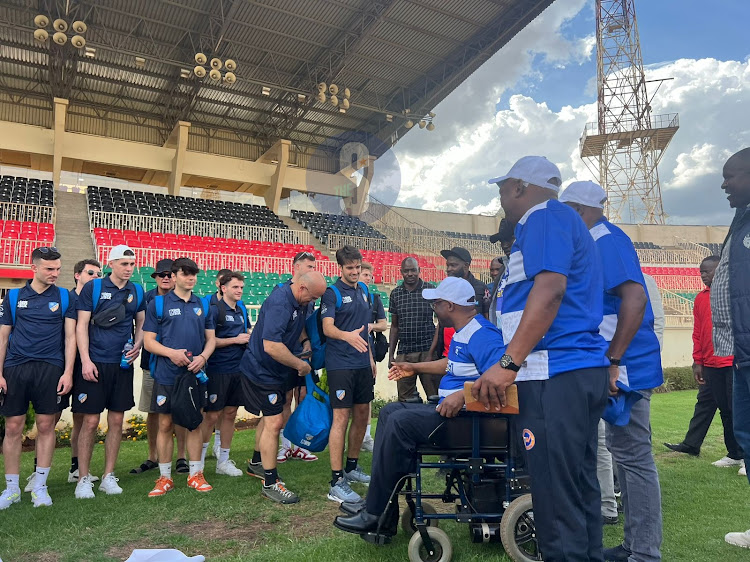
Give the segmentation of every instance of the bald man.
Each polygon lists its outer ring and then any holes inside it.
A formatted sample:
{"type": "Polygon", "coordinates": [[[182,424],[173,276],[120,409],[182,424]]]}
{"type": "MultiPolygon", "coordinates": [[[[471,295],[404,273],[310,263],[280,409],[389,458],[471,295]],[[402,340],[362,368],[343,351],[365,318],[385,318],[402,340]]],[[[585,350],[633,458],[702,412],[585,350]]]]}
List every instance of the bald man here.
{"type": "MultiPolygon", "coordinates": [[[[423,289],[435,289],[434,285],[423,281],[420,276],[420,270],[417,260],[412,257],[406,257],[401,264],[401,272],[403,283],[394,288],[390,296],[391,326],[389,336],[389,368],[396,362],[418,363],[432,361],[429,351],[435,333],[434,316],[429,302],[422,295],[423,289]]],[[[398,401],[403,402],[417,395],[416,377],[397,379],[398,401]]],[[[441,375],[435,374],[419,373],[418,377],[423,387],[426,397],[437,394],[441,375]]]]}
{"type": "MultiPolygon", "coordinates": [[[[725,192],[731,208],[737,210],[725,241],[711,287],[710,301],[712,313],[714,350],[717,356],[734,355],[733,418],[735,436],[745,455],[745,463],[740,472],[746,476],[746,467],[750,459],[750,313],[750,295],[746,289],[750,284],[750,213],[747,208],[750,203],[750,148],[745,148],[730,157],[723,167],[723,181],[720,188],[725,192]]],[[[743,532],[728,533],[725,537],[725,542],[739,547],[750,548],[750,530],[743,532]]]]}

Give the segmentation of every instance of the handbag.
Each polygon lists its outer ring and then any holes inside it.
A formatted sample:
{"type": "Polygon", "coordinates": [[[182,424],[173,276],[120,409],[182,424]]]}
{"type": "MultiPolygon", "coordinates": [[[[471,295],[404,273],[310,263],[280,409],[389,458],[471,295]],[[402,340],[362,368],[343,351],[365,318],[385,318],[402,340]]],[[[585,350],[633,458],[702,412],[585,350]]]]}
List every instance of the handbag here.
{"type": "Polygon", "coordinates": [[[305,397],[291,415],[284,429],[284,437],[296,445],[313,452],[323,451],[327,447],[332,421],[332,412],[329,395],[313,382],[312,375],[308,373],[305,378],[306,382],[307,392],[305,397]]]}

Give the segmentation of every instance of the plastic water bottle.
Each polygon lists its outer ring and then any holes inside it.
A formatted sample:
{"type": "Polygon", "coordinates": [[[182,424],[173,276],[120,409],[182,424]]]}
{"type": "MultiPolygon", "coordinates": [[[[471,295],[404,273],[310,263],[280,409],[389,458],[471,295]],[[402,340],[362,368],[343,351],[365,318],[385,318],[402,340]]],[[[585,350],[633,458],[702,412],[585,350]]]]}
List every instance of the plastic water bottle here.
{"type": "Polygon", "coordinates": [[[130,351],[134,349],[134,343],[132,338],[130,338],[123,348],[122,353],[120,365],[121,369],[126,369],[130,368],[130,364],[128,359],[126,356],[130,351]]]}
{"type": "MultiPolygon", "coordinates": [[[[196,378],[200,384],[206,384],[208,381],[208,377],[204,369],[202,369],[196,373],[196,378]]],[[[192,352],[186,350],[186,355],[192,363],[193,356],[192,352]]]]}

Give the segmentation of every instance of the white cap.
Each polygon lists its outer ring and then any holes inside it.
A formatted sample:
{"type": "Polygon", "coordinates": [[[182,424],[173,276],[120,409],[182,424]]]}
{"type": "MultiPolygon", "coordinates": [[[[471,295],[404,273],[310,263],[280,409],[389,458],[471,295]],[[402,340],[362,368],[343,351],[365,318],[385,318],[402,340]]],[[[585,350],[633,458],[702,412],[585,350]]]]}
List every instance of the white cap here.
{"type": "Polygon", "coordinates": [[[128,257],[134,257],[135,253],[130,247],[124,244],[115,246],[111,249],[108,258],[108,262],[110,262],[128,257]],[[126,255],[126,251],[130,253],[129,255],[126,255]]]}
{"type": "Polygon", "coordinates": [[[563,203],[571,202],[580,204],[589,207],[603,209],[607,199],[607,195],[604,189],[599,185],[591,181],[577,181],[572,183],[559,195],[559,201],[563,203]]]}
{"type": "Polygon", "coordinates": [[[505,176],[490,179],[487,183],[494,184],[499,184],[506,180],[511,178],[520,180],[541,187],[550,189],[558,193],[562,183],[561,174],[557,166],[546,158],[542,156],[524,156],[516,162],[505,176]]]}
{"type": "Polygon", "coordinates": [[[446,277],[436,289],[423,289],[422,294],[423,298],[427,300],[445,300],[460,306],[474,306],[477,304],[474,287],[466,280],[458,277],[446,277]]]}

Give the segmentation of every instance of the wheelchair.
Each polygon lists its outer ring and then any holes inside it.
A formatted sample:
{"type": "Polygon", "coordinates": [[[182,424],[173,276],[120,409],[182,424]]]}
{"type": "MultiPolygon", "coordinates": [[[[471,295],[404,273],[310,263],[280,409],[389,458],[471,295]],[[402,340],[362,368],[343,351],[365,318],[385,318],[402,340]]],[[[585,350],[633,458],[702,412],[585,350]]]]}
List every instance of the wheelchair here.
{"type": "MultiPolygon", "coordinates": [[[[409,561],[414,562],[449,562],[452,557],[452,546],[448,535],[437,526],[441,519],[467,523],[472,543],[501,542],[508,556],[516,562],[542,561],[536,534],[532,507],[530,478],[524,469],[520,449],[521,443],[512,437],[513,415],[462,411],[457,417],[445,420],[430,434],[428,444],[418,447],[415,472],[404,477],[393,490],[390,502],[398,502],[398,496],[403,496],[408,507],[400,517],[401,530],[412,534],[408,549],[409,561]],[[437,469],[445,472],[445,487],[442,493],[428,493],[423,490],[424,470],[437,469]],[[455,505],[455,513],[437,513],[434,507],[423,500],[432,500],[455,505]],[[437,462],[425,459],[440,455],[444,460],[437,462]]],[[[391,538],[380,531],[386,517],[381,517],[379,530],[361,536],[368,542],[380,545],[389,543],[391,538]]]]}

